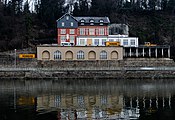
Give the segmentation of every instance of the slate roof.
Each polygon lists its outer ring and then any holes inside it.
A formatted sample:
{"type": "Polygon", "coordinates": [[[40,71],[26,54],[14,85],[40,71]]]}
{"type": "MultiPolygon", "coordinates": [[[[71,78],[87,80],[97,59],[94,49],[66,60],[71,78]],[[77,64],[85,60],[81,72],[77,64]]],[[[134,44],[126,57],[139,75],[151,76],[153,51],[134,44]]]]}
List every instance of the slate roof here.
{"type": "Polygon", "coordinates": [[[94,23],[100,23],[100,20],[103,20],[103,23],[108,23],[106,24],[110,23],[110,21],[108,17],[74,17],[78,22],[82,22],[80,21],[83,20],[86,22],[84,23],[90,23],[90,20],[94,20],[94,23]]]}

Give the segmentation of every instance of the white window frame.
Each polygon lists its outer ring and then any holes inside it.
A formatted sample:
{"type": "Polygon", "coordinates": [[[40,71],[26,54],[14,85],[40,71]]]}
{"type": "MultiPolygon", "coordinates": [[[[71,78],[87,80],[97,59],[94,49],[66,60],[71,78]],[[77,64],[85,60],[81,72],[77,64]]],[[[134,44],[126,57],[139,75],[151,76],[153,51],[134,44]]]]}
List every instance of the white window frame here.
{"type": "Polygon", "coordinates": [[[109,39],[110,42],[114,42],[114,39],[109,39]]]}
{"type": "Polygon", "coordinates": [[[95,35],[95,29],[94,28],[90,28],[89,31],[89,35],[95,35]]]}
{"type": "Polygon", "coordinates": [[[123,41],[123,45],[126,46],[128,46],[128,39],[124,39],[123,41]]]}
{"type": "Polygon", "coordinates": [[[103,51],[100,52],[100,59],[104,59],[102,60],[107,59],[107,52],[103,50],[103,51]]]}
{"type": "Polygon", "coordinates": [[[83,51],[81,50],[77,52],[77,59],[84,59],[85,57],[85,55],[83,51]]]}
{"type": "Polygon", "coordinates": [[[94,45],[99,45],[99,39],[94,39],[94,45]]]}
{"type": "Polygon", "coordinates": [[[66,29],[60,29],[60,34],[66,34],[66,29]]]}
{"type": "Polygon", "coordinates": [[[54,60],[61,60],[62,59],[61,52],[58,50],[54,52],[54,60]]]}
{"type": "Polygon", "coordinates": [[[70,42],[73,43],[74,43],[75,37],[76,36],[71,35],[70,38],[70,42]]]}
{"type": "Polygon", "coordinates": [[[60,36],[60,38],[61,42],[65,42],[66,38],[66,36],[60,36]]]}
{"type": "Polygon", "coordinates": [[[104,35],[105,33],[105,32],[104,28],[100,28],[99,31],[99,35],[104,35]]]}
{"type": "Polygon", "coordinates": [[[81,28],[79,29],[80,31],[80,35],[85,35],[85,28],[81,28]]]}
{"type": "Polygon", "coordinates": [[[106,45],[105,44],[107,40],[106,39],[102,39],[102,45],[106,45]]]}
{"type": "Polygon", "coordinates": [[[70,34],[75,34],[75,29],[71,29],[69,30],[70,34]]]}
{"type": "Polygon", "coordinates": [[[130,40],[130,45],[133,46],[137,45],[136,44],[136,41],[133,39],[130,40]]]}
{"type": "Polygon", "coordinates": [[[85,39],[80,39],[79,42],[80,40],[80,45],[83,45],[84,47],[85,43],[85,39]]]}

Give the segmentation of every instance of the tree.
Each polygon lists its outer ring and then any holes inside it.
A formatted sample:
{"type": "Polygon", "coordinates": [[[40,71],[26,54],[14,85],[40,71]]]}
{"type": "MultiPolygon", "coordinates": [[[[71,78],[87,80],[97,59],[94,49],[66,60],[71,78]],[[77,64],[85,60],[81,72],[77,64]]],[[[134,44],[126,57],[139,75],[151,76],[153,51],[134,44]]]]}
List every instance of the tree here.
{"type": "Polygon", "coordinates": [[[169,0],[167,6],[167,10],[173,14],[175,14],[175,0],[169,0]]]}
{"type": "Polygon", "coordinates": [[[80,9],[78,3],[76,2],[75,1],[74,6],[73,15],[75,16],[79,16],[80,9]]]}

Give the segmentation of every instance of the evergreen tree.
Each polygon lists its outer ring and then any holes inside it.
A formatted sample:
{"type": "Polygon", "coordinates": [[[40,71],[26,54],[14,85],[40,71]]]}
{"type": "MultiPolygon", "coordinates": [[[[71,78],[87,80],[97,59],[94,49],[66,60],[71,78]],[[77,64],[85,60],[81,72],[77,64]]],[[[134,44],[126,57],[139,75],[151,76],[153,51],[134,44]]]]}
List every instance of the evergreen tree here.
{"type": "Polygon", "coordinates": [[[167,10],[173,14],[175,14],[175,0],[169,0],[167,6],[167,10]]]}
{"type": "Polygon", "coordinates": [[[167,5],[168,1],[166,0],[162,0],[161,6],[162,10],[166,11],[165,10],[167,9],[167,5]]]}
{"type": "Polygon", "coordinates": [[[77,2],[75,2],[74,5],[73,16],[79,16],[80,10],[79,6],[77,2]]]}

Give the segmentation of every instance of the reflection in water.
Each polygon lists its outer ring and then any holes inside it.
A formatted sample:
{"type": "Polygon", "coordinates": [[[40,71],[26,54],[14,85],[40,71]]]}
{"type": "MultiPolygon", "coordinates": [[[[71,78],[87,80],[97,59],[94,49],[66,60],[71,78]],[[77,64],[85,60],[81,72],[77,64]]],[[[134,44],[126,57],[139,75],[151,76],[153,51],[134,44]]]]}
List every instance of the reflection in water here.
{"type": "Polygon", "coordinates": [[[147,80],[38,80],[16,81],[9,81],[5,80],[0,82],[0,113],[0,117],[3,120],[13,119],[15,118],[18,120],[26,119],[35,120],[47,120],[45,119],[54,120],[62,120],[89,119],[87,120],[96,119],[122,119],[126,120],[133,119],[161,119],[174,119],[174,114],[173,114],[175,106],[174,99],[175,86],[174,85],[175,81],[173,80],[145,81],[147,80]]]}

